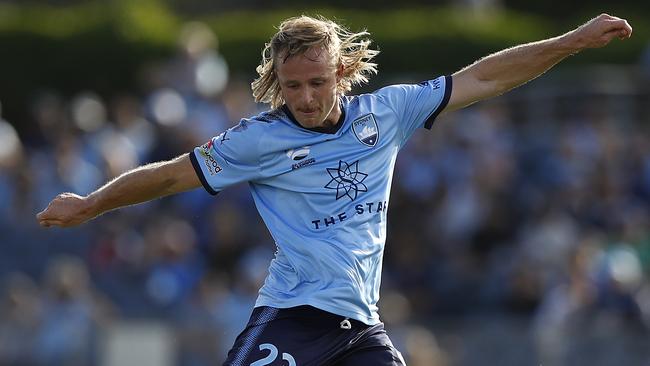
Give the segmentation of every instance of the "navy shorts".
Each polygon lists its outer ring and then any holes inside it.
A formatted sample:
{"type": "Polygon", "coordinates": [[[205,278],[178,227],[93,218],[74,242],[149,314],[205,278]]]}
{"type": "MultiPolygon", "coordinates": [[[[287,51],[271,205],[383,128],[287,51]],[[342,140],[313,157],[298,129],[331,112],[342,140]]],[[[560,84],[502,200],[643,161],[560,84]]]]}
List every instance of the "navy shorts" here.
{"type": "Polygon", "coordinates": [[[254,309],[246,327],[237,338],[223,366],[357,366],[362,365],[385,366],[405,366],[402,356],[394,347],[386,332],[382,323],[372,326],[308,306],[301,306],[282,310],[270,307],[258,307],[254,309]]]}

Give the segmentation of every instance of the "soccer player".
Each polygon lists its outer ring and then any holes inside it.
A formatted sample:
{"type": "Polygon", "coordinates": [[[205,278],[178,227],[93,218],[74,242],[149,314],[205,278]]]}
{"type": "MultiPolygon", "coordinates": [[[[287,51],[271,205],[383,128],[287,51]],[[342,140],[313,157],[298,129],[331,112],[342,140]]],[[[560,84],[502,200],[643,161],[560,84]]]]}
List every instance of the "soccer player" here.
{"type": "Polygon", "coordinates": [[[370,50],[366,32],[354,33],[329,20],[303,16],[285,20],[264,50],[258,78],[252,84],[253,94],[258,102],[270,103],[272,110],[242,121],[189,153],[168,161],[153,163],[128,171],[87,196],[65,193],[58,195],[37,217],[41,225],[67,227],[81,224],[111,210],[202,186],[212,195],[237,182],[248,181],[256,205],[278,247],[248,323],[229,353],[225,365],[405,365],[401,355],[393,346],[381,323],[377,309],[392,175],[397,154],[417,127],[430,128],[438,115],[505,92],[538,76],[565,58],[586,49],[605,46],[614,38],[624,39],[631,36],[632,27],[623,19],[603,14],[560,36],[507,49],[485,57],[453,74],[410,85],[390,85],[369,94],[346,96],[352,85],[367,82],[368,76],[376,72],[376,65],[371,62],[377,51],[370,50]]]}

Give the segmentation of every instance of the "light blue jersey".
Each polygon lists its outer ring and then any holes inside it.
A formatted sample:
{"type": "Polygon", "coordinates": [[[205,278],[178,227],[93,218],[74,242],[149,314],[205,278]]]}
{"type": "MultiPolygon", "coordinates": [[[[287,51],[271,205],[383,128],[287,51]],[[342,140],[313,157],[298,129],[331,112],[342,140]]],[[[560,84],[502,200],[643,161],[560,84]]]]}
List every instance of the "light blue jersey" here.
{"type": "Polygon", "coordinates": [[[372,325],[379,322],[377,305],[386,232],[386,223],[392,177],[397,154],[417,127],[430,128],[437,115],[445,108],[451,94],[451,77],[442,77],[419,84],[388,86],[370,94],[340,97],[343,116],[331,131],[319,132],[301,127],[285,106],[243,121],[196,149],[189,156],[207,192],[214,194],[233,184],[244,181],[249,182],[255,204],[277,245],[277,252],[270,265],[269,272],[255,305],[282,308],[307,305],[372,325]]]}

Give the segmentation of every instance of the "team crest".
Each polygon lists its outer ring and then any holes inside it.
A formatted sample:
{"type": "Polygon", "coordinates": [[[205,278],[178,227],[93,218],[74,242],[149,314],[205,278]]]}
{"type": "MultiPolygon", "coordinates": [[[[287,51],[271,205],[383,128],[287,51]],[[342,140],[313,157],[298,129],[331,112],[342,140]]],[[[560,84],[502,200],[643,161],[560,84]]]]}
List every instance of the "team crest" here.
{"type": "Polygon", "coordinates": [[[378,126],[375,119],[373,114],[371,113],[357,119],[352,122],[352,128],[355,135],[361,143],[367,146],[371,147],[375,146],[378,140],[379,135],[378,126]]]}

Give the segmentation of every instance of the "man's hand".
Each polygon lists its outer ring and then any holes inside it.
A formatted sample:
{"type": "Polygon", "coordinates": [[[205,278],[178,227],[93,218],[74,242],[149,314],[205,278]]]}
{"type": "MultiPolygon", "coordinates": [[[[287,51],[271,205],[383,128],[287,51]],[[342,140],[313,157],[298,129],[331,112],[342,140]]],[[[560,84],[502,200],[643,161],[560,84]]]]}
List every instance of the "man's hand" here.
{"type": "Polygon", "coordinates": [[[620,18],[606,14],[601,14],[574,30],[565,35],[577,44],[576,48],[579,49],[604,47],[615,38],[626,39],[632,35],[632,28],[625,19],[620,18]]]}
{"type": "Polygon", "coordinates": [[[97,216],[92,213],[91,206],[88,198],[72,193],[62,193],[55,197],[49,204],[46,209],[37,214],[37,219],[40,225],[46,227],[54,226],[67,227],[79,225],[97,216]]]}

